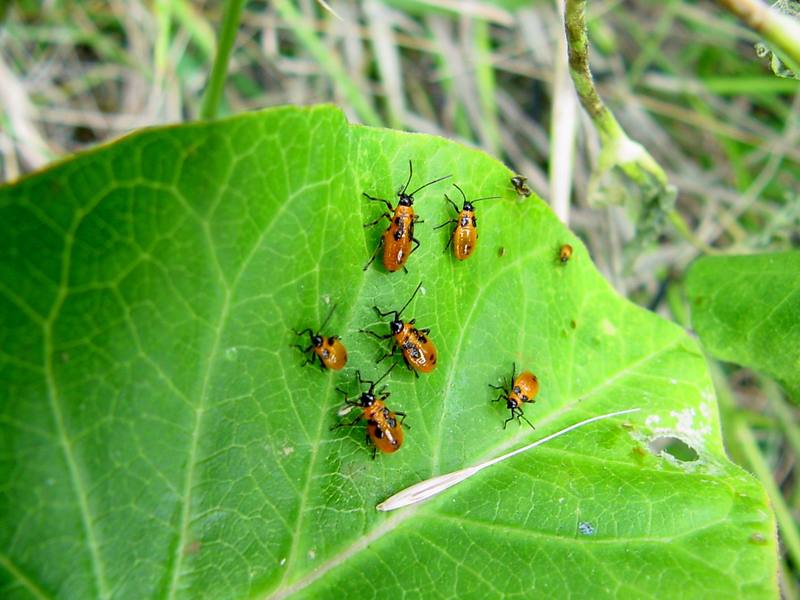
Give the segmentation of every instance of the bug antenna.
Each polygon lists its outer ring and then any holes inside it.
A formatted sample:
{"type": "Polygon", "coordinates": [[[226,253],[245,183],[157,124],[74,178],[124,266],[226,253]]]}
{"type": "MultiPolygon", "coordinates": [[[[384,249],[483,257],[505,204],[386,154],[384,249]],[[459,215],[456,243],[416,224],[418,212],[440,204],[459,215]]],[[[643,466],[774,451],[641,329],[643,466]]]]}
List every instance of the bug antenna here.
{"type": "Polygon", "coordinates": [[[394,369],[397,364],[398,363],[393,363],[389,368],[378,380],[373,383],[370,387],[372,389],[386,377],[394,369]]]}
{"type": "Polygon", "coordinates": [[[407,182],[405,184],[401,190],[399,195],[404,195],[410,183],[413,173],[412,161],[410,159],[409,162],[409,174],[407,182]]]}
{"type": "Polygon", "coordinates": [[[477,203],[475,202],[481,201],[495,199],[499,199],[502,197],[498,196],[494,196],[492,197],[482,197],[471,201],[472,204],[477,203]]]}
{"type": "Polygon", "coordinates": [[[422,283],[421,280],[413,293],[409,299],[400,310],[401,311],[396,312],[397,318],[399,318],[399,315],[404,311],[414,298],[418,292],[421,287],[422,283]]]}
{"type": "Polygon", "coordinates": [[[328,314],[320,328],[320,331],[323,331],[326,326],[331,318],[338,304],[334,304],[328,314]]]}
{"type": "Polygon", "coordinates": [[[461,187],[459,186],[455,183],[451,184],[461,193],[463,200],[466,204],[467,201],[467,198],[461,187]]]}
{"type": "Polygon", "coordinates": [[[421,186],[411,193],[407,195],[411,197],[412,197],[418,192],[424,188],[433,184],[449,178],[453,176],[451,175],[447,175],[442,177],[441,177],[431,181],[421,186]]]}

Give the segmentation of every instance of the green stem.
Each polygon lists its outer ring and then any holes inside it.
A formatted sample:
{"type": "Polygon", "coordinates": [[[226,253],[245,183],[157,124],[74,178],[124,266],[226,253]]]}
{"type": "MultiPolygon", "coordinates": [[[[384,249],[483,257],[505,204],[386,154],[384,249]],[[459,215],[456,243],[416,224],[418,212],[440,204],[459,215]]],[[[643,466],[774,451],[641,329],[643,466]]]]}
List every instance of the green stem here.
{"type": "Polygon", "coordinates": [[[570,72],[582,105],[592,119],[604,142],[627,137],[614,116],[601,99],[595,88],[588,61],[588,39],[586,25],[586,0],[565,0],[565,26],[568,44],[568,51],[570,72]]]}
{"type": "Polygon", "coordinates": [[[497,154],[501,144],[501,137],[497,117],[496,90],[496,83],[494,70],[491,59],[491,42],[488,22],[482,19],[474,19],[473,24],[473,42],[476,54],[476,78],[483,122],[482,128],[485,136],[484,142],[492,153],[497,154]]]}
{"type": "Polygon", "coordinates": [[[222,96],[230,56],[237,32],[243,7],[245,0],[228,0],[225,7],[216,55],[214,61],[210,78],[202,102],[200,115],[201,119],[211,119],[216,116],[222,96]]]}
{"type": "Polygon", "coordinates": [[[775,382],[765,376],[762,380],[762,388],[769,401],[770,407],[776,418],[777,422],[783,431],[787,441],[792,448],[794,455],[800,457],[800,430],[796,422],[795,414],[787,404],[779,386],[775,382]]]}
{"type": "Polygon", "coordinates": [[[771,472],[758,447],[755,437],[744,419],[739,418],[735,427],[736,438],[753,471],[765,489],[775,512],[783,543],[794,564],[800,564],[800,535],[791,513],[779,489],[774,480],[771,472]]]}
{"type": "Polygon", "coordinates": [[[333,83],[345,97],[365,124],[375,126],[382,126],[382,120],[373,108],[366,100],[357,86],[348,75],[336,56],[320,42],[312,28],[305,21],[290,0],[276,0],[275,5],[282,18],[287,22],[301,42],[325,71],[333,83]]]}
{"type": "Polygon", "coordinates": [[[800,25],[791,18],[768,6],[759,0],[717,0],[719,4],[738,17],[748,26],[777,48],[790,59],[794,67],[800,66],[800,25]]]}
{"type": "Polygon", "coordinates": [[[677,232],[687,241],[698,250],[709,255],[718,255],[723,253],[711,247],[693,233],[688,224],[680,213],[673,209],[668,215],[670,221],[677,232]]]}

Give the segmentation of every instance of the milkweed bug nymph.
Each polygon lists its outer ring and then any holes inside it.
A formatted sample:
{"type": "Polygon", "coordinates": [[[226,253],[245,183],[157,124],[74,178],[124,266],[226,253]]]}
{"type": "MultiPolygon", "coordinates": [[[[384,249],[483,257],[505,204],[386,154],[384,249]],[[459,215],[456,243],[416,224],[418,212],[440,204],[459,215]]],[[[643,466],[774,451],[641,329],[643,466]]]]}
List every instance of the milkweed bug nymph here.
{"type": "Polygon", "coordinates": [[[502,392],[494,401],[505,400],[507,408],[511,411],[511,416],[505,420],[503,427],[505,429],[508,422],[516,418],[519,422],[521,418],[533,428],[535,428],[524,415],[522,408],[522,403],[533,403],[539,390],[539,385],[537,377],[529,371],[524,371],[517,377],[515,364],[512,364],[512,375],[509,381],[510,387],[505,385],[497,386],[489,384],[489,387],[496,390],[501,390],[502,392]]]}
{"type": "Polygon", "coordinates": [[[528,197],[532,193],[530,189],[526,184],[527,178],[520,175],[516,175],[510,179],[511,183],[518,195],[524,197],[528,197]]]}
{"type": "Polygon", "coordinates": [[[351,400],[346,392],[340,388],[336,389],[345,396],[345,406],[337,412],[340,417],[345,415],[355,408],[361,409],[361,413],[350,423],[340,423],[332,427],[331,430],[343,427],[355,426],[359,420],[367,421],[366,441],[373,446],[372,458],[375,458],[377,450],[386,453],[396,452],[402,445],[404,438],[402,426],[407,414],[403,412],[393,412],[386,407],[385,402],[390,395],[385,386],[376,393],[375,388],[391,371],[396,365],[392,365],[377,381],[362,380],[360,371],[356,372],[359,385],[369,384],[368,390],[362,391],[358,399],[351,400]]]}
{"type": "Polygon", "coordinates": [[[314,363],[315,358],[319,360],[321,370],[325,371],[326,369],[341,370],[345,365],[347,361],[347,351],[338,336],[325,336],[321,333],[325,328],[334,312],[336,305],[334,305],[320,328],[320,331],[316,332],[309,328],[299,331],[293,331],[296,335],[301,336],[307,334],[309,335],[311,345],[306,348],[296,345],[292,345],[305,353],[310,352],[310,355],[305,362],[301,366],[314,363]]]}
{"type": "Polygon", "coordinates": [[[400,348],[406,366],[413,371],[418,378],[418,372],[429,373],[435,369],[437,362],[437,355],[435,346],[429,337],[430,329],[418,329],[415,325],[415,319],[405,322],[401,320],[400,316],[416,295],[423,284],[420,282],[410,298],[399,311],[382,311],[376,306],[372,307],[380,317],[394,315],[393,319],[389,324],[391,333],[381,336],[369,330],[359,330],[380,340],[394,338],[391,351],[380,358],[377,362],[380,362],[386,358],[393,355],[396,349],[400,348]]]}
{"type": "Polygon", "coordinates": [[[464,260],[470,257],[474,250],[477,240],[478,235],[477,228],[477,221],[474,210],[474,203],[485,200],[498,199],[500,196],[484,197],[469,201],[463,191],[457,184],[452,184],[461,193],[463,200],[462,208],[460,212],[455,203],[445,193],[444,197],[453,207],[457,214],[457,218],[453,218],[433,229],[438,229],[452,223],[457,223],[445,248],[445,252],[452,242],[455,257],[459,260],[464,260]]]}
{"type": "Polygon", "coordinates": [[[568,244],[565,244],[560,247],[559,252],[559,259],[561,263],[567,263],[572,256],[573,250],[572,246],[568,244]]]}
{"type": "Polygon", "coordinates": [[[367,269],[374,260],[381,246],[383,246],[383,265],[390,273],[404,268],[410,254],[419,247],[420,242],[414,236],[414,226],[419,220],[413,209],[414,195],[426,187],[450,177],[449,175],[435,179],[419,187],[411,193],[406,193],[413,174],[412,164],[409,159],[409,176],[404,186],[397,192],[398,202],[394,208],[388,200],[375,197],[363,192],[364,196],[369,200],[384,203],[389,210],[373,222],[365,223],[364,227],[374,226],[384,218],[388,219],[390,223],[386,230],[383,234],[378,245],[363,270],[367,269]]]}

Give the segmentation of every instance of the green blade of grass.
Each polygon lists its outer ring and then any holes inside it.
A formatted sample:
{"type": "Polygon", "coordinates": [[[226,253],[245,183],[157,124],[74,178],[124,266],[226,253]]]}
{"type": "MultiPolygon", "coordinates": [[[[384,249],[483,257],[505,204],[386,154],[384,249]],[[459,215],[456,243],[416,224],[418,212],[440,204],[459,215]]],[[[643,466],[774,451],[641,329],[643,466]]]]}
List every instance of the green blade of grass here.
{"type": "Polygon", "coordinates": [[[230,56],[237,33],[243,6],[246,0],[229,0],[226,4],[216,53],[209,82],[202,101],[200,118],[204,120],[215,117],[221,100],[230,56]]]}

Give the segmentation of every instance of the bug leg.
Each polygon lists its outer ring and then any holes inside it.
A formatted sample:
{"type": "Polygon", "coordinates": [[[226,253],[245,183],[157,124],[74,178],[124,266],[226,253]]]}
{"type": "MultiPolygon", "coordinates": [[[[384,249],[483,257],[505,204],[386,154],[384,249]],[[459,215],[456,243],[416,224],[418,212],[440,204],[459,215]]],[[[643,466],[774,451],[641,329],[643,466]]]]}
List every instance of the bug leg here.
{"type": "Polygon", "coordinates": [[[525,421],[531,428],[535,430],[535,428],[532,424],[522,413],[522,411],[520,411],[518,418],[518,420],[521,419],[525,421]]]}
{"type": "Polygon", "coordinates": [[[375,259],[377,255],[380,248],[382,247],[383,243],[383,237],[381,237],[377,246],[367,263],[363,266],[363,271],[366,271],[375,259]]]}
{"type": "MultiPolygon", "coordinates": [[[[397,411],[395,414],[401,417],[400,422],[402,424],[404,424],[404,422],[407,416],[408,415],[404,412],[397,411]]],[[[410,425],[406,425],[406,427],[410,429],[410,425]]]]}
{"type": "Polygon", "coordinates": [[[488,388],[489,387],[496,390],[501,390],[506,391],[506,389],[504,385],[497,386],[492,384],[488,384],[488,388]]]}
{"type": "Polygon", "coordinates": [[[371,201],[380,202],[384,203],[390,211],[393,211],[393,208],[390,202],[382,198],[373,197],[368,194],[362,191],[362,195],[371,201]]]}
{"type": "Polygon", "coordinates": [[[391,333],[383,336],[379,335],[373,331],[360,329],[358,331],[361,333],[367,334],[377,339],[382,340],[388,339],[393,336],[392,335],[391,333]]]}
{"type": "Polygon", "coordinates": [[[446,245],[444,249],[444,252],[447,252],[452,242],[453,237],[451,236],[449,236],[446,245]]]}
{"type": "MultiPolygon", "coordinates": [[[[450,204],[453,208],[456,213],[459,213],[459,210],[457,206],[449,197],[445,192],[444,196],[445,198],[450,204]]],[[[452,220],[455,221],[455,220],[456,219],[452,220]]]]}
{"type": "Polygon", "coordinates": [[[371,222],[362,224],[364,228],[366,228],[374,226],[380,222],[383,218],[387,218],[391,221],[392,216],[388,213],[383,213],[375,220],[371,222]]]}
{"type": "MultiPolygon", "coordinates": [[[[309,364],[313,364],[316,356],[317,355],[312,353],[309,357],[307,357],[305,361],[299,366],[304,367],[309,364]]],[[[306,351],[303,352],[307,352],[307,349],[306,351]]]]}
{"type": "Polygon", "coordinates": [[[296,348],[302,352],[305,353],[309,352],[312,348],[312,346],[310,346],[306,348],[305,349],[301,346],[297,344],[292,344],[288,347],[295,348],[296,348]]]}
{"type": "Polygon", "coordinates": [[[385,354],[375,361],[377,365],[387,358],[391,357],[394,353],[395,352],[391,352],[385,354]]]}
{"type": "Polygon", "coordinates": [[[300,336],[304,335],[307,333],[313,335],[314,331],[310,328],[307,328],[301,331],[292,330],[295,335],[300,336]]]}
{"type": "Polygon", "coordinates": [[[409,252],[409,257],[420,245],[420,241],[417,239],[412,237],[412,242],[415,244],[409,252]]]}
{"type": "Polygon", "coordinates": [[[425,334],[425,335],[429,335],[431,330],[430,328],[426,328],[422,329],[419,329],[418,331],[425,334]]]}
{"type": "Polygon", "coordinates": [[[329,431],[334,431],[334,430],[346,427],[352,427],[356,425],[361,418],[361,414],[352,421],[343,423],[338,423],[330,427],[329,431]]]}

